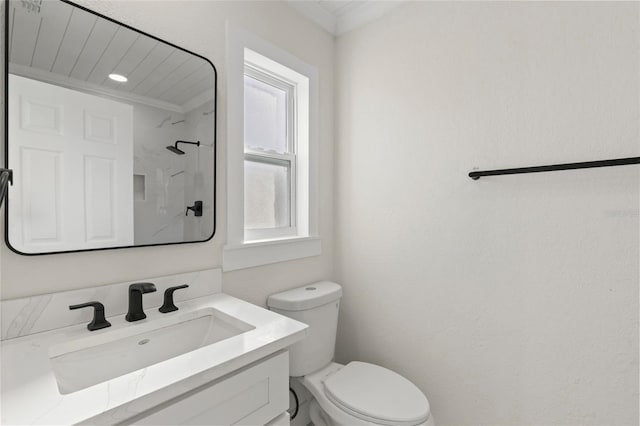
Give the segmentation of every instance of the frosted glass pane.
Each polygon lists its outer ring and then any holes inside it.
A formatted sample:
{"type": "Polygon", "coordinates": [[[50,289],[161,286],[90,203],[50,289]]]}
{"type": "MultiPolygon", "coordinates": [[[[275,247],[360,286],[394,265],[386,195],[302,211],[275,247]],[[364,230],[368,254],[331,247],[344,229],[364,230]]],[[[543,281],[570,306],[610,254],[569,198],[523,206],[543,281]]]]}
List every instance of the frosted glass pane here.
{"type": "Polygon", "coordinates": [[[245,75],[244,80],[244,142],[247,147],[261,148],[265,150],[271,150],[281,153],[287,152],[287,95],[285,91],[245,75]]]}
{"type": "Polygon", "coordinates": [[[282,165],[245,160],[244,174],[245,196],[244,202],[245,224],[245,229],[256,229],[290,227],[289,167],[282,165]]]}

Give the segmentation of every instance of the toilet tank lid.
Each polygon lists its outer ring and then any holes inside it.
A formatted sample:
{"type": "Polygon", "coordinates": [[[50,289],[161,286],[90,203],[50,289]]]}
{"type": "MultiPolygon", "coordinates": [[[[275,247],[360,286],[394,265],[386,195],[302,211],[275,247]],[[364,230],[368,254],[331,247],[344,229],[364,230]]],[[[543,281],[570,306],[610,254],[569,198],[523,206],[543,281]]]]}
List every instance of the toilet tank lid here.
{"type": "Polygon", "coordinates": [[[336,283],[328,281],[322,281],[274,294],[269,296],[267,302],[268,307],[288,311],[298,311],[310,309],[330,303],[341,298],[342,293],[342,289],[340,285],[336,283]]]}

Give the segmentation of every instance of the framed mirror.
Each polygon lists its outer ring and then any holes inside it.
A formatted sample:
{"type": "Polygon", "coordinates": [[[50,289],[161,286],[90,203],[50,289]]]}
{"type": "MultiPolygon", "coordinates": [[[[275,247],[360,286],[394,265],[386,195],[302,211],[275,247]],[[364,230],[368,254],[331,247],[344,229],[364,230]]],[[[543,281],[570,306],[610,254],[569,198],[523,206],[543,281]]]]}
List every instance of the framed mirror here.
{"type": "Polygon", "coordinates": [[[7,0],[5,8],[5,166],[13,171],[13,185],[9,190],[6,211],[6,243],[16,253],[31,255],[141,246],[202,242],[211,239],[215,231],[216,71],[212,63],[205,58],[65,0],[7,0]]]}

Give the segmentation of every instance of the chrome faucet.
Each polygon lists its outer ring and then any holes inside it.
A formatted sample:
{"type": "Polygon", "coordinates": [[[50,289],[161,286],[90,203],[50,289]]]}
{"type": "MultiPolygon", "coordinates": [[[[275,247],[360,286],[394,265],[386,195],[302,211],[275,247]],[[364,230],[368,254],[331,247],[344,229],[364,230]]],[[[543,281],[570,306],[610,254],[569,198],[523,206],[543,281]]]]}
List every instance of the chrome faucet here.
{"type": "Polygon", "coordinates": [[[143,310],[142,297],[143,294],[148,293],[155,292],[157,287],[152,283],[137,283],[129,285],[129,308],[125,319],[130,322],[141,320],[146,318],[146,315],[143,310]]]}

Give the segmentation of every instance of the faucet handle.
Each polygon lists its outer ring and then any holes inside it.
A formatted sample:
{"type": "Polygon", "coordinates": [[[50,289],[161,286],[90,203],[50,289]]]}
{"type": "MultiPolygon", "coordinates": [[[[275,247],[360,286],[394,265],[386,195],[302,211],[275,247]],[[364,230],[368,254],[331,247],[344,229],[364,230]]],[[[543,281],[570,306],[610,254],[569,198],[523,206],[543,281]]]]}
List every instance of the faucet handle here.
{"type": "Polygon", "coordinates": [[[203,202],[199,200],[195,201],[193,206],[187,206],[185,214],[185,216],[189,216],[188,215],[189,210],[192,210],[194,212],[194,216],[199,217],[203,215],[203,202]]]}
{"type": "Polygon", "coordinates": [[[173,298],[173,294],[176,290],[186,288],[190,286],[186,285],[183,285],[172,287],[167,288],[164,293],[164,304],[158,309],[162,313],[166,313],[178,310],[174,303],[173,298]]]}
{"type": "Polygon", "coordinates": [[[94,316],[92,321],[86,326],[89,331],[93,331],[109,327],[112,325],[105,319],[104,306],[102,303],[95,301],[74,305],[70,305],[69,308],[71,310],[79,309],[87,307],[94,307],[94,316]]]}

